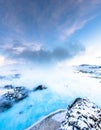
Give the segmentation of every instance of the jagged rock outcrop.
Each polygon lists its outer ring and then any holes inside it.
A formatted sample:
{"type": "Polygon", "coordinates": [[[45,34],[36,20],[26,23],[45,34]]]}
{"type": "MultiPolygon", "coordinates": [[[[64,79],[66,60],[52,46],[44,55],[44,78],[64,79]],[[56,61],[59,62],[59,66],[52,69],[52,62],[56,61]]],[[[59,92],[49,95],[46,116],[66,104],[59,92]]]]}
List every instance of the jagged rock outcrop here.
{"type": "Polygon", "coordinates": [[[28,89],[26,89],[26,88],[21,86],[19,87],[15,87],[11,85],[7,85],[3,88],[5,88],[7,92],[0,97],[0,112],[2,112],[12,107],[14,103],[15,103],[27,97],[29,93],[28,89]]]}
{"type": "Polygon", "coordinates": [[[61,127],[57,130],[101,130],[101,109],[97,107],[94,103],[91,102],[87,99],[77,98],[74,102],[68,109],[64,120],[61,124],[61,127]]]}

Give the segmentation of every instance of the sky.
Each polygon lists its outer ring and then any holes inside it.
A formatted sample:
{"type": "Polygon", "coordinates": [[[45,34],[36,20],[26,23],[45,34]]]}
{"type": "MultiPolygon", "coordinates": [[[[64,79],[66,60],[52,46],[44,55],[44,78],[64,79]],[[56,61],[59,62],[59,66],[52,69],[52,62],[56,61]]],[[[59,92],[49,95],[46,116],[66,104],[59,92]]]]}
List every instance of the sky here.
{"type": "MultiPolygon", "coordinates": [[[[99,83],[99,80],[85,76],[80,73],[76,73],[73,67],[76,65],[85,64],[96,64],[101,66],[101,0],[0,0],[0,88],[8,84],[16,86],[24,86],[30,88],[30,89],[42,84],[53,90],[63,96],[68,95],[69,99],[75,96],[80,97],[88,97],[94,101],[96,99],[95,103],[100,104],[101,94],[101,83],[99,83]],[[73,65],[72,70],[70,69],[73,65]]],[[[0,94],[2,93],[0,89],[0,94]]]]}
{"type": "MultiPolygon", "coordinates": [[[[101,0],[0,0],[0,66],[8,64],[23,63],[27,64],[28,63],[40,65],[50,65],[59,64],[63,65],[68,63],[66,62],[77,57],[85,55],[89,62],[90,56],[100,56],[101,40],[101,0]]],[[[71,61],[77,63],[77,61],[82,59],[82,57],[76,60],[71,61]]]]}

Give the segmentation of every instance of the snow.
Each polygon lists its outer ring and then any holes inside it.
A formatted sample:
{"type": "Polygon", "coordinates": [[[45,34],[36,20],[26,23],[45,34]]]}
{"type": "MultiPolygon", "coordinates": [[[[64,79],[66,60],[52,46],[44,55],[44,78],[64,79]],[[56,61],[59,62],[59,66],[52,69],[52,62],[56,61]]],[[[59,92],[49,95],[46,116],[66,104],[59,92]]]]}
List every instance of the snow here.
{"type": "Polygon", "coordinates": [[[8,89],[0,88],[0,96],[1,96],[6,93],[9,92],[15,92],[11,89],[7,90],[8,89]]]}
{"type": "Polygon", "coordinates": [[[67,113],[65,119],[64,117],[64,121],[61,125],[61,130],[68,130],[70,126],[71,127],[72,126],[73,127],[72,130],[74,130],[74,128],[77,128],[81,130],[83,129],[94,130],[92,129],[99,130],[101,129],[100,124],[101,126],[101,109],[97,107],[94,103],[91,102],[87,99],[77,99],[69,109],[67,109],[67,113]]]}
{"type": "MultiPolygon", "coordinates": [[[[69,66],[64,67],[60,66],[56,66],[53,68],[44,68],[32,67],[21,66],[9,66],[2,68],[0,68],[0,75],[8,75],[21,74],[21,77],[18,79],[9,79],[8,77],[8,80],[4,79],[0,79],[0,87],[1,87],[0,91],[0,95],[1,95],[6,92],[2,87],[8,84],[11,84],[15,86],[24,86],[28,88],[28,89],[32,89],[36,87],[38,85],[42,84],[48,87],[48,89],[38,92],[31,93],[28,98],[16,104],[10,109],[4,113],[0,113],[0,130],[4,130],[4,126],[6,130],[12,129],[10,130],[22,130],[29,127],[31,125],[36,122],[43,117],[54,111],[58,109],[66,109],[68,105],[69,105],[73,102],[75,98],[79,97],[88,98],[99,106],[101,107],[101,88],[100,79],[92,78],[88,77],[86,74],[82,73],[76,73],[73,67],[69,66]],[[2,124],[2,120],[4,121],[2,124]]],[[[53,119],[59,121],[63,119],[58,115],[53,119]]],[[[86,114],[83,110],[80,111],[86,114]]],[[[87,111],[89,110],[86,107],[87,111]]],[[[75,108],[75,112],[77,111],[75,108]]],[[[71,129],[70,127],[68,130],[71,129]]]]}
{"type": "Polygon", "coordinates": [[[65,112],[62,112],[57,114],[52,117],[52,119],[58,121],[58,122],[62,122],[64,119],[66,114],[66,110],[65,112]]]}

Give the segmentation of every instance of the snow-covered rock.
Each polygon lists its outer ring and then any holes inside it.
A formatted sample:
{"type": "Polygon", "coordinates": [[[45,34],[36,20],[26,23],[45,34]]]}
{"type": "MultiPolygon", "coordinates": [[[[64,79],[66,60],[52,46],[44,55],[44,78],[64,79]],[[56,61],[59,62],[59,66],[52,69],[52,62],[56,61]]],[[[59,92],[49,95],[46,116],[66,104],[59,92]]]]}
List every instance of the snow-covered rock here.
{"type": "Polygon", "coordinates": [[[88,74],[88,76],[93,78],[100,79],[101,79],[101,66],[97,65],[84,64],[80,64],[82,65],[76,66],[77,71],[83,73],[88,74]]]}
{"type": "Polygon", "coordinates": [[[101,109],[93,103],[91,102],[87,99],[77,98],[74,102],[67,110],[67,111],[64,121],[61,123],[61,127],[57,130],[101,130],[101,109]]]}
{"type": "Polygon", "coordinates": [[[6,85],[6,87],[4,87],[5,93],[0,96],[0,112],[2,112],[13,106],[13,104],[27,97],[29,93],[29,89],[28,91],[25,87],[19,86],[20,87],[15,87],[11,85],[6,85]]]}

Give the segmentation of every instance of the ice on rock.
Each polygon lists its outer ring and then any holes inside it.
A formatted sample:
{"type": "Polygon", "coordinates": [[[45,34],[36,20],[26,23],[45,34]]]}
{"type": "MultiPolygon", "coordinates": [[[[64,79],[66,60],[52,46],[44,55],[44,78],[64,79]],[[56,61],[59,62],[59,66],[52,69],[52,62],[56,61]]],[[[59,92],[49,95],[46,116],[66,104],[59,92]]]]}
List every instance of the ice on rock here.
{"type": "Polygon", "coordinates": [[[101,130],[101,109],[93,103],[91,102],[87,99],[77,98],[72,105],[68,108],[66,116],[64,120],[61,124],[61,126],[59,130],[101,130]]]}

